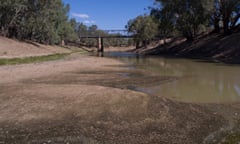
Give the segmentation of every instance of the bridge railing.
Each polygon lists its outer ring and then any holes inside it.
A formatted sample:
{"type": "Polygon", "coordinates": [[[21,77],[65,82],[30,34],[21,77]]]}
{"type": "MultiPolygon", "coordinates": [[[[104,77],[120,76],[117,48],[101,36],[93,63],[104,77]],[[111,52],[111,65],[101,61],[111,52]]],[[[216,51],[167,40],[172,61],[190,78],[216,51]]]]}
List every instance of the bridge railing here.
{"type": "Polygon", "coordinates": [[[128,32],[127,30],[115,29],[113,30],[101,30],[102,32],[106,32],[104,33],[99,33],[101,32],[94,34],[96,35],[89,34],[80,36],[80,38],[97,38],[101,37],[106,38],[132,38],[134,37],[133,33],[128,32]]]}

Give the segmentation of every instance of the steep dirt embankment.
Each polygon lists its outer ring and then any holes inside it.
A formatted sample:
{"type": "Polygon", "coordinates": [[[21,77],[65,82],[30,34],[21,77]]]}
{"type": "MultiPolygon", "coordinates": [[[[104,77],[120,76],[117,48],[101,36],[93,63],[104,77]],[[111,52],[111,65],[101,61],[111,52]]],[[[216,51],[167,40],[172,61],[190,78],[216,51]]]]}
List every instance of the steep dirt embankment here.
{"type": "Polygon", "coordinates": [[[227,63],[231,63],[240,64],[240,32],[238,29],[236,32],[231,35],[225,36],[221,34],[215,34],[213,33],[205,35],[199,38],[199,39],[192,42],[187,42],[186,40],[179,38],[181,39],[176,39],[169,43],[165,45],[161,45],[155,48],[151,49],[147,49],[143,51],[140,51],[140,53],[148,54],[153,55],[159,55],[170,56],[188,58],[194,58],[207,60],[224,62],[227,63]]]}
{"type": "Polygon", "coordinates": [[[70,50],[58,47],[59,46],[54,46],[44,45],[32,42],[23,42],[16,40],[0,37],[0,58],[12,58],[21,57],[36,56],[47,55],[59,53],[65,53],[70,52],[70,50]]]}

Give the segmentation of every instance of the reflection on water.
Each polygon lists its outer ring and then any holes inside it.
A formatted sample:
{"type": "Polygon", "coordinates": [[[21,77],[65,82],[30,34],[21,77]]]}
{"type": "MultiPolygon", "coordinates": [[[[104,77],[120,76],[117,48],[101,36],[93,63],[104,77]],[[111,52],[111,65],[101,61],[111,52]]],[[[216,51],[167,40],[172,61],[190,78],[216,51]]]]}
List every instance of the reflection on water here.
{"type": "Polygon", "coordinates": [[[164,83],[153,85],[149,87],[141,86],[143,87],[136,87],[136,90],[143,91],[150,94],[162,96],[186,102],[199,102],[210,103],[235,102],[240,101],[240,66],[232,66],[214,63],[198,62],[190,60],[180,59],[175,59],[155,57],[147,57],[137,56],[130,53],[125,53],[114,52],[106,54],[106,56],[118,58],[128,63],[133,66],[137,69],[144,69],[150,75],[156,75],[160,77],[178,77],[173,81],[168,81],[164,83]]]}

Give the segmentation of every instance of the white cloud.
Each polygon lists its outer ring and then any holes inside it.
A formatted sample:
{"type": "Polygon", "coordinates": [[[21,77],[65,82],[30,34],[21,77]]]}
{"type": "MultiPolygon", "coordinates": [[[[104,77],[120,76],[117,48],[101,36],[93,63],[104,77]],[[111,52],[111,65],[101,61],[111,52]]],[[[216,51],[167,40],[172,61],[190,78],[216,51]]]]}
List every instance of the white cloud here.
{"type": "Polygon", "coordinates": [[[76,13],[72,13],[72,16],[84,19],[89,18],[89,15],[85,14],[76,13]]]}
{"type": "Polygon", "coordinates": [[[83,21],[83,23],[88,24],[93,24],[97,22],[89,20],[88,20],[84,20],[86,21],[83,21]]]}

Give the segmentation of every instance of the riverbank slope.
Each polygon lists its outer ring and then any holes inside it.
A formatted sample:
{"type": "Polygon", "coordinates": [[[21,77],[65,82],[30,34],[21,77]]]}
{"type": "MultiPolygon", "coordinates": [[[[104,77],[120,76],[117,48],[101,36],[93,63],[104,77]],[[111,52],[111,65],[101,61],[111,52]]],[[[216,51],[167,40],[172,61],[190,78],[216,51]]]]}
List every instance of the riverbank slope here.
{"type": "Polygon", "coordinates": [[[34,42],[28,41],[21,41],[7,38],[3,37],[0,36],[0,58],[19,58],[28,57],[49,55],[56,54],[68,53],[72,51],[71,50],[57,46],[45,45],[34,42]]]}
{"type": "Polygon", "coordinates": [[[190,58],[206,60],[215,61],[235,64],[240,64],[240,27],[239,27],[235,29],[231,35],[225,36],[221,34],[213,33],[205,34],[201,36],[196,40],[192,42],[188,42],[183,38],[177,38],[166,44],[165,45],[161,44],[159,46],[149,49],[140,49],[135,51],[135,52],[143,54],[152,55],[171,56],[173,57],[190,58]]]}

